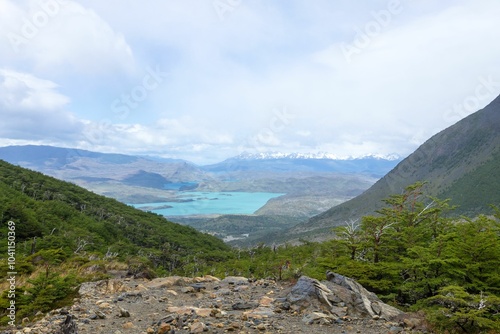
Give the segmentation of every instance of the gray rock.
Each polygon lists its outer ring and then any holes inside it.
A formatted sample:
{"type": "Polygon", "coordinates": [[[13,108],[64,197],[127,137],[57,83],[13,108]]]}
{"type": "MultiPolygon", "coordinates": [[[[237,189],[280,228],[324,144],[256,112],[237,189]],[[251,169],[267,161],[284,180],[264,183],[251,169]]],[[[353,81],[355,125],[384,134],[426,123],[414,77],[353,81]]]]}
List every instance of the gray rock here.
{"type": "Polygon", "coordinates": [[[233,310],[243,310],[254,309],[258,307],[260,305],[256,302],[239,302],[232,305],[232,307],[233,310]]]}
{"type": "Polygon", "coordinates": [[[96,309],[95,314],[98,319],[105,319],[106,317],[106,315],[102,312],[98,310],[97,311],[96,309]]]}
{"type": "Polygon", "coordinates": [[[305,276],[301,276],[287,297],[287,300],[292,303],[296,303],[300,301],[306,300],[317,297],[315,284],[320,282],[316,280],[305,276]]]}
{"type": "Polygon", "coordinates": [[[318,322],[318,323],[323,320],[326,320],[325,324],[326,323],[331,323],[335,320],[332,316],[319,312],[314,312],[307,314],[305,314],[301,321],[307,324],[312,324],[318,322]]]}
{"type": "Polygon", "coordinates": [[[352,316],[371,318],[375,316],[388,320],[404,313],[393,307],[382,302],[375,294],[370,292],[358,283],[350,278],[335,273],[329,272],[327,274],[328,281],[318,282],[320,281],[304,276],[299,279],[287,297],[287,299],[292,305],[296,305],[303,309],[313,307],[336,315],[340,317],[347,315],[352,316]]]}
{"type": "Polygon", "coordinates": [[[398,326],[391,326],[389,330],[389,334],[397,334],[402,332],[403,330],[403,328],[398,326]]]}
{"type": "Polygon", "coordinates": [[[330,311],[330,312],[338,317],[343,317],[347,315],[347,307],[343,307],[333,306],[332,307],[330,311]]]}
{"type": "Polygon", "coordinates": [[[205,284],[201,283],[194,283],[196,284],[192,284],[191,287],[197,292],[201,292],[201,290],[206,290],[206,288],[205,284]]]}
{"type": "Polygon", "coordinates": [[[119,312],[119,317],[130,317],[130,313],[129,311],[125,309],[120,307],[119,310],[120,314],[119,312]]]}
{"type": "Polygon", "coordinates": [[[331,290],[332,294],[339,298],[348,308],[348,315],[366,316],[371,318],[375,316],[388,320],[392,319],[404,313],[396,308],[384,303],[373,293],[366,290],[363,286],[352,279],[332,272],[327,272],[328,281],[324,282],[327,287],[331,290]]]}
{"type": "Polygon", "coordinates": [[[223,282],[232,285],[242,285],[249,284],[249,282],[248,278],[236,276],[228,276],[221,281],[223,282]]]}

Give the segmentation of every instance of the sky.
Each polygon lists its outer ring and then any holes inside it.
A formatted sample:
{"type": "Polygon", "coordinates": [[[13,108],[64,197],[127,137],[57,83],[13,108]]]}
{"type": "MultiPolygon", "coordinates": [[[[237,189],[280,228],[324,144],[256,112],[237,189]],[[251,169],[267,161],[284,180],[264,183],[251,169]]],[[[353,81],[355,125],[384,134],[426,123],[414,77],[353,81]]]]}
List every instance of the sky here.
{"type": "Polygon", "coordinates": [[[81,0],[0,0],[0,146],[32,144],[42,144],[107,152],[180,158],[201,164],[214,163],[244,152],[327,153],[356,157],[370,154],[407,156],[431,136],[485,106],[500,94],[500,0],[392,0],[388,1],[316,0],[81,0]]]}

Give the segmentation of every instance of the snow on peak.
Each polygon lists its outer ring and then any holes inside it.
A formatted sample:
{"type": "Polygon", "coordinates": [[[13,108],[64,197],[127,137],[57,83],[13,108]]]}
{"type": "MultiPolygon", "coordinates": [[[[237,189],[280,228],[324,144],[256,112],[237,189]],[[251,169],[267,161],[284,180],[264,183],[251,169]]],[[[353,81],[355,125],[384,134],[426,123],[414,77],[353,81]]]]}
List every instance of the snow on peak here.
{"type": "Polygon", "coordinates": [[[392,161],[401,159],[400,155],[394,154],[383,155],[381,154],[372,154],[360,156],[341,156],[331,153],[324,152],[310,153],[291,153],[273,152],[251,153],[245,152],[235,157],[235,158],[241,160],[254,160],[277,159],[316,159],[343,160],[347,160],[368,159],[368,158],[384,160],[388,160],[392,161]]]}

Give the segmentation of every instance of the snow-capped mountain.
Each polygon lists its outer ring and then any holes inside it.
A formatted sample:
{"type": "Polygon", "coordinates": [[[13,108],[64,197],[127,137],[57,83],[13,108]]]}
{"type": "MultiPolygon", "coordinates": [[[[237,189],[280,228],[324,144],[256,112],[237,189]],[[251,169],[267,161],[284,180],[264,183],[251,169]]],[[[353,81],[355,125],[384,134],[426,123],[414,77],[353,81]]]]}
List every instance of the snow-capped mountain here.
{"type": "Polygon", "coordinates": [[[350,160],[373,159],[387,160],[390,161],[400,160],[402,159],[399,155],[395,154],[381,155],[383,154],[372,154],[360,156],[342,156],[331,153],[326,152],[308,153],[292,153],[274,152],[252,153],[245,152],[231,159],[242,160],[259,160],[282,159],[304,159],[327,160],[350,160]]]}
{"type": "Polygon", "coordinates": [[[234,172],[238,171],[247,173],[252,172],[331,172],[353,174],[361,174],[379,177],[384,175],[398,164],[401,159],[398,155],[369,155],[357,157],[344,157],[329,153],[290,153],[270,152],[268,153],[244,153],[216,164],[200,167],[204,170],[210,172],[234,172]]]}

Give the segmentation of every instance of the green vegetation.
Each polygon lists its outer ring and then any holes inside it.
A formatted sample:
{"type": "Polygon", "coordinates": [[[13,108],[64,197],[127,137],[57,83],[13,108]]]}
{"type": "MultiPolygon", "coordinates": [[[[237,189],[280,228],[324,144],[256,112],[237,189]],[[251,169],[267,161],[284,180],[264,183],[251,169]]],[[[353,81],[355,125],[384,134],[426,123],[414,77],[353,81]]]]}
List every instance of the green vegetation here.
{"type": "Polygon", "coordinates": [[[460,212],[467,215],[472,215],[477,212],[484,212],[484,203],[496,203],[500,202],[500,180],[497,176],[500,169],[500,153],[496,153],[482,165],[477,168],[472,172],[466,174],[462,177],[454,182],[448,189],[439,195],[443,198],[451,198],[452,202],[460,206],[460,212]]]}
{"type": "MultiPolygon", "coordinates": [[[[436,330],[451,333],[492,333],[500,331],[500,209],[494,208],[495,215],[451,220],[449,213],[454,209],[450,201],[424,196],[425,183],[418,182],[407,187],[401,194],[388,196],[382,207],[374,214],[335,228],[335,239],[320,243],[304,241],[298,247],[287,244],[274,247],[263,244],[249,249],[230,248],[217,238],[198,232],[192,228],[172,223],[157,215],[140,211],[111,199],[94,194],[70,183],[64,182],[0,161],[0,233],[2,240],[7,240],[9,229],[15,223],[16,242],[15,257],[17,322],[26,317],[32,319],[48,310],[70,304],[81,282],[109,277],[113,273],[150,277],[170,275],[191,276],[209,274],[218,276],[241,275],[252,278],[266,277],[293,281],[303,274],[323,280],[327,269],[353,278],[387,302],[408,311],[423,310],[436,330]]],[[[10,304],[6,241],[0,244],[0,287],[4,292],[0,295],[1,325],[9,322],[7,308],[10,304]]]]}
{"type": "Polygon", "coordinates": [[[230,253],[230,248],[219,239],[199,232],[192,228],[172,223],[160,216],[140,211],[112,199],[97,195],[75,185],[62,181],[0,161],[0,236],[3,241],[0,245],[0,274],[2,295],[0,299],[2,324],[7,324],[6,307],[9,303],[7,275],[10,270],[7,265],[7,238],[9,230],[9,222],[15,223],[15,234],[16,250],[15,254],[17,319],[32,317],[39,311],[43,312],[68,302],[80,281],[105,278],[112,269],[126,274],[153,277],[157,275],[179,274],[186,275],[196,274],[202,269],[216,261],[224,260],[230,253]]]}
{"type": "Polygon", "coordinates": [[[418,182],[407,187],[402,194],[389,196],[384,202],[385,206],[374,215],[363,217],[361,221],[349,221],[345,225],[334,229],[337,238],[326,242],[314,243],[305,241],[299,246],[286,245],[276,248],[261,245],[253,249],[241,250],[225,263],[226,274],[254,277],[273,277],[294,280],[303,274],[323,280],[327,269],[354,278],[369,290],[376,293],[386,302],[406,311],[423,311],[436,331],[451,333],[497,333],[500,329],[500,210],[496,209],[496,216],[479,216],[473,219],[463,217],[453,221],[447,213],[454,209],[448,201],[424,196],[424,183],[418,182]]]}

